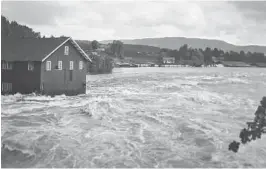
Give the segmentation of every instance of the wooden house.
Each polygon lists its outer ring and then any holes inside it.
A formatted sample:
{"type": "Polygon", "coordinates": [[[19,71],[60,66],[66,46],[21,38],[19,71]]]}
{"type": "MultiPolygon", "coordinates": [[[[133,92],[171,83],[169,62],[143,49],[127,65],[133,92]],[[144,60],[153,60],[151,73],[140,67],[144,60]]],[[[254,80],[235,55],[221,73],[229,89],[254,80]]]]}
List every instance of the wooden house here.
{"type": "Polygon", "coordinates": [[[72,38],[6,38],[2,40],[1,50],[2,48],[1,57],[1,63],[2,67],[1,72],[2,77],[1,84],[2,94],[10,94],[19,93],[26,94],[34,92],[51,95],[63,94],[70,95],[80,94],[86,92],[86,82],[87,66],[91,61],[90,57],[86,54],[72,38]]]}

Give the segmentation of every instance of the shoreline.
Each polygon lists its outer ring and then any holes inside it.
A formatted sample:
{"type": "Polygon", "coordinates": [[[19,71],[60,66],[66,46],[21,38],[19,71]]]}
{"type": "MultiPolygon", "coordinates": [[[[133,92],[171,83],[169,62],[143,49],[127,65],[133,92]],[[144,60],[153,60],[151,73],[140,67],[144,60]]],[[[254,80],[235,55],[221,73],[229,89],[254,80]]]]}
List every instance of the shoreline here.
{"type": "Polygon", "coordinates": [[[164,65],[160,66],[140,66],[136,67],[134,66],[122,67],[124,66],[120,67],[113,67],[116,68],[157,68],[155,67],[160,68],[160,67],[167,68],[171,67],[186,68],[184,67],[189,68],[266,68],[266,67],[254,66],[226,66],[222,65],[212,66],[197,66],[181,65],[164,65]]]}

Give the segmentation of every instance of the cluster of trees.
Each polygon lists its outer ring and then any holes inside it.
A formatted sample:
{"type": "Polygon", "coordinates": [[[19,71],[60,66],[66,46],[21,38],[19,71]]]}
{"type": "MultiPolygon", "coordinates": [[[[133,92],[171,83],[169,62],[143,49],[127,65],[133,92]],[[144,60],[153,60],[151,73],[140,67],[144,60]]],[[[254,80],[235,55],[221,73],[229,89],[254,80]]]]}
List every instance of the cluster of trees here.
{"type": "Polygon", "coordinates": [[[89,72],[92,74],[97,74],[112,73],[112,70],[114,66],[113,65],[113,61],[111,57],[107,55],[101,54],[97,55],[91,55],[92,59],[92,63],[89,68],[89,72]]]}
{"type": "Polygon", "coordinates": [[[2,38],[4,38],[8,36],[11,37],[25,37],[36,38],[40,38],[41,36],[42,35],[38,32],[35,32],[30,28],[24,25],[21,25],[19,24],[15,21],[11,21],[11,22],[5,17],[1,15],[1,34],[2,38]]]}
{"type": "Polygon", "coordinates": [[[110,52],[112,55],[115,51],[110,50],[109,54],[105,51],[100,51],[96,49],[99,49],[101,45],[98,41],[94,40],[90,43],[90,44],[88,48],[91,49],[91,57],[93,62],[92,63],[90,66],[89,71],[90,73],[95,74],[111,73],[114,66],[112,57],[110,56],[110,52]]]}
{"type": "MultiPolygon", "coordinates": [[[[244,51],[237,52],[231,51],[224,51],[220,49],[214,48],[215,49],[208,48],[208,47],[203,50],[204,49],[197,49],[189,48],[187,44],[185,44],[178,49],[180,50],[162,49],[161,48],[161,52],[170,57],[175,57],[176,63],[177,63],[183,60],[198,60],[202,61],[206,64],[210,64],[214,61],[212,61],[212,57],[219,58],[223,58],[225,62],[226,61],[240,61],[248,63],[266,62],[266,58],[264,53],[259,53],[255,52],[253,53],[249,52],[245,53],[244,51]]],[[[156,60],[160,61],[163,60],[159,58],[156,60]]]]}
{"type": "Polygon", "coordinates": [[[107,45],[110,46],[106,49],[107,53],[111,54],[112,56],[116,58],[123,59],[124,57],[124,47],[122,42],[118,40],[114,40],[113,43],[107,45]]]}

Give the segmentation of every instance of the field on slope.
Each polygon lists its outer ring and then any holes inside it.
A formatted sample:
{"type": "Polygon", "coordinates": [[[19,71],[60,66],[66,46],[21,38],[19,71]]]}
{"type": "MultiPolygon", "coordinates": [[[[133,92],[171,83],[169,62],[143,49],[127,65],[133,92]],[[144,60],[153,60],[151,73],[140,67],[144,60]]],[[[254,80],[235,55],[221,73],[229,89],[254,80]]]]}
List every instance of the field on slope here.
{"type": "Polygon", "coordinates": [[[239,131],[244,127],[246,122],[253,120],[255,111],[262,97],[266,95],[266,74],[264,69],[248,68],[143,68],[133,69],[129,68],[123,69],[114,69],[114,74],[88,76],[87,95],[68,97],[63,95],[54,97],[15,94],[11,96],[2,96],[1,125],[2,150],[1,167],[31,167],[38,168],[43,167],[74,168],[83,167],[93,167],[97,168],[104,167],[161,167],[222,167],[226,168],[237,167],[266,167],[266,138],[264,134],[261,139],[240,147],[239,153],[228,152],[228,144],[233,140],[238,140],[239,131]],[[79,110],[85,109],[92,114],[92,118],[79,110]]]}

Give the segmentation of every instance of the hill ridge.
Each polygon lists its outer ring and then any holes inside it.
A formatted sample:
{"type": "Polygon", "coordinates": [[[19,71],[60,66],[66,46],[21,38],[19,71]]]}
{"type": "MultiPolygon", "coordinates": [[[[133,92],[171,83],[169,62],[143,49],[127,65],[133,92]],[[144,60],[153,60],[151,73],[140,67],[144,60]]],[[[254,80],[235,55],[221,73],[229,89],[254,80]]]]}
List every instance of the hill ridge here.
{"type": "MultiPolygon", "coordinates": [[[[191,47],[194,48],[199,48],[204,49],[207,47],[221,49],[225,51],[232,51],[239,52],[242,50],[245,52],[254,52],[265,53],[266,55],[266,46],[256,45],[238,45],[232,44],[222,40],[214,39],[197,38],[177,37],[162,37],[160,38],[148,38],[128,39],[119,39],[125,44],[129,44],[142,45],[153,46],[162,48],[175,49],[179,49],[182,45],[186,44],[191,47]]],[[[99,42],[103,43],[109,43],[113,41],[114,40],[104,40],[99,42]]]]}

